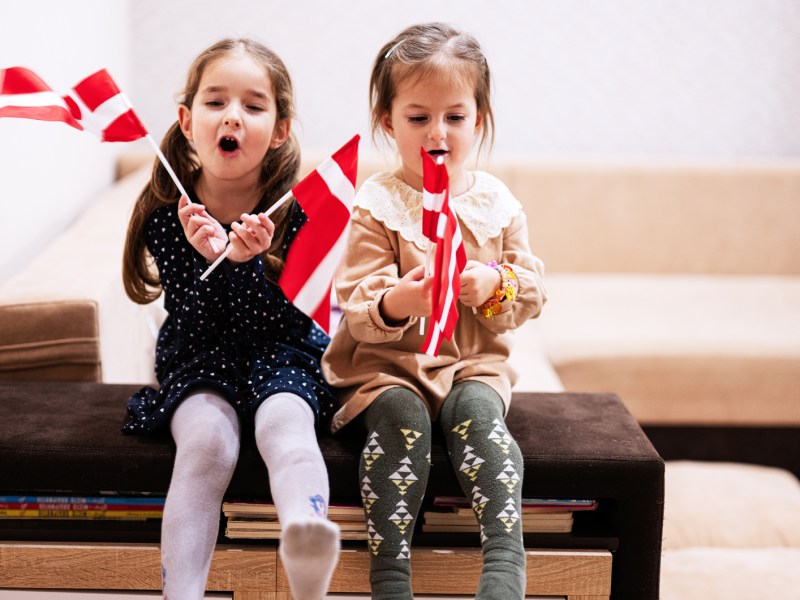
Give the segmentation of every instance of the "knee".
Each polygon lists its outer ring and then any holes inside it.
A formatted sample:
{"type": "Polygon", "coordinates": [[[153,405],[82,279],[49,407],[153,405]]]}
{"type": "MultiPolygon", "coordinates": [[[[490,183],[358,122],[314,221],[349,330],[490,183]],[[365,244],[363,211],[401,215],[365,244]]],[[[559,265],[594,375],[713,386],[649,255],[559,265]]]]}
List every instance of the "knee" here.
{"type": "Polygon", "coordinates": [[[431,429],[430,415],[425,404],[416,394],[404,388],[393,388],[383,393],[376,398],[367,410],[366,417],[366,424],[370,431],[380,431],[385,434],[397,432],[400,436],[400,429],[412,429],[423,435],[429,436],[431,429]]]}
{"type": "Polygon", "coordinates": [[[495,390],[482,382],[468,381],[456,385],[443,403],[440,418],[443,425],[452,427],[467,420],[491,424],[496,418],[503,422],[504,403],[495,390]]]}

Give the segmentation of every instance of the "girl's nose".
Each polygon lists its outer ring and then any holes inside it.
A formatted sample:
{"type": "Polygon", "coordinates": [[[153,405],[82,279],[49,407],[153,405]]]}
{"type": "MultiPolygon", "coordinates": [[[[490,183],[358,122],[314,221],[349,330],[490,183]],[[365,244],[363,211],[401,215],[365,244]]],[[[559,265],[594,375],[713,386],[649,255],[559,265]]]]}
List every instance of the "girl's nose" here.
{"type": "Polygon", "coordinates": [[[223,121],[224,125],[229,127],[236,128],[241,127],[242,122],[240,116],[238,112],[235,108],[231,107],[226,113],[223,121]]]}
{"type": "Polygon", "coordinates": [[[437,141],[442,140],[446,137],[445,128],[442,122],[438,121],[432,121],[428,133],[428,137],[432,140],[437,141]]]}

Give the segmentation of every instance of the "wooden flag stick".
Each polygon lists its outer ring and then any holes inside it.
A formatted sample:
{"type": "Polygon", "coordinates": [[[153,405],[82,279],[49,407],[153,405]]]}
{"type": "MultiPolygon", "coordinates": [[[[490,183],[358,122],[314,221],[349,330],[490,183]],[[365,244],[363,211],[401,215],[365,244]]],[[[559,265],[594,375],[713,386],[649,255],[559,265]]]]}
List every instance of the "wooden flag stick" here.
{"type": "MultiPolygon", "coordinates": [[[[208,268],[200,277],[200,281],[205,280],[232,251],[232,246],[229,242],[224,251],[220,255],[208,268]]],[[[292,196],[292,191],[291,189],[286,193],[280,199],[264,212],[264,215],[268,217],[292,196]]]]}
{"type": "MultiPolygon", "coordinates": [[[[160,161],[170,176],[182,196],[186,196],[187,200],[191,204],[192,202],[185,189],[182,185],[168,161],[151,135],[148,133],[145,137],[150,144],[160,161]]],[[[213,250],[217,253],[218,247],[214,240],[210,241],[213,250]]]]}

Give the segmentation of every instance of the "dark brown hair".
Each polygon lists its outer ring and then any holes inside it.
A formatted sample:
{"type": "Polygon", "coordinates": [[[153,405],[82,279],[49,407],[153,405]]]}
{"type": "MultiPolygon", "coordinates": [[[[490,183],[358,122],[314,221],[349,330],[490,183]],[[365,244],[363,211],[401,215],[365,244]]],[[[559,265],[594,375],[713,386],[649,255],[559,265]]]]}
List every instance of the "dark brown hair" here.
{"type": "Polygon", "coordinates": [[[488,141],[491,148],[494,137],[494,119],[491,104],[491,75],[483,51],[475,38],[444,23],[426,23],[408,27],[381,48],[375,60],[371,74],[369,91],[372,138],[381,130],[381,118],[391,110],[391,105],[396,95],[399,81],[409,77],[418,80],[443,74],[460,79],[471,86],[474,91],[478,114],[482,117],[482,131],[479,149],[488,141]]]}
{"type": "MultiPolygon", "coordinates": [[[[156,159],[150,181],[141,192],[134,207],[127,231],[123,261],[123,281],[126,293],[135,302],[145,304],[157,299],[161,293],[160,279],[146,247],[145,230],[148,219],[161,206],[178,203],[179,192],[163,165],[156,159]]],[[[190,109],[205,71],[215,60],[245,52],[262,64],[271,80],[276,102],[277,122],[294,119],[295,105],[291,80],[283,61],[272,51],[261,44],[249,39],[222,39],[199,54],[188,70],[186,84],[178,102],[190,109]]],[[[262,199],[254,212],[263,212],[296,183],[300,162],[300,149],[294,134],[290,133],[289,137],[280,147],[268,150],[263,159],[259,185],[262,199]]],[[[182,184],[195,184],[201,169],[197,155],[185,137],[177,120],[167,132],[161,144],[161,149],[182,184]]],[[[267,277],[276,280],[283,265],[280,250],[287,228],[288,214],[293,202],[286,203],[270,217],[277,224],[271,246],[263,256],[267,277]]]]}

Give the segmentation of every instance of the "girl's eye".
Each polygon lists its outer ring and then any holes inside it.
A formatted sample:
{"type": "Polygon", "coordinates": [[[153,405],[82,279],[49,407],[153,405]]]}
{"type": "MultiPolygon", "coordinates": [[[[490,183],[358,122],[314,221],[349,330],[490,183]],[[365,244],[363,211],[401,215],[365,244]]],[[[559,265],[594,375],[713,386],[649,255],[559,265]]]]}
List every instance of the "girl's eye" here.
{"type": "Polygon", "coordinates": [[[264,108],[264,107],[256,105],[248,105],[247,108],[252,111],[257,112],[261,112],[267,109],[264,108]]]}
{"type": "Polygon", "coordinates": [[[215,107],[221,106],[224,104],[220,101],[216,100],[209,100],[211,101],[206,101],[206,106],[215,107]]]}
{"type": "Polygon", "coordinates": [[[408,118],[409,122],[414,123],[422,123],[426,121],[427,117],[423,116],[412,116],[408,118]]]}
{"type": "Polygon", "coordinates": [[[464,121],[467,117],[463,115],[452,115],[448,117],[448,120],[456,122],[464,121]]]}

